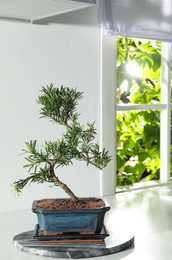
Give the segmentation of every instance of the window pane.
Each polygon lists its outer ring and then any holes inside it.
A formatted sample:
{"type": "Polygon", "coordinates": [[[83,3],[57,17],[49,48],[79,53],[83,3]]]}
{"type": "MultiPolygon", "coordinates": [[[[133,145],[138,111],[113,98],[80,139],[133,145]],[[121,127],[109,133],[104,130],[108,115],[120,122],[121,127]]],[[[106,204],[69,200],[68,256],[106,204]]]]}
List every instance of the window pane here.
{"type": "Polygon", "coordinates": [[[159,42],[145,40],[133,39],[121,38],[117,38],[117,50],[118,54],[117,59],[117,104],[123,103],[144,104],[155,104],[160,103],[160,81],[161,59],[161,43],[159,42]]]}
{"type": "Polygon", "coordinates": [[[117,185],[119,186],[133,184],[145,180],[159,180],[160,158],[160,111],[145,110],[147,111],[118,111],[117,114],[117,167],[117,185]]]}

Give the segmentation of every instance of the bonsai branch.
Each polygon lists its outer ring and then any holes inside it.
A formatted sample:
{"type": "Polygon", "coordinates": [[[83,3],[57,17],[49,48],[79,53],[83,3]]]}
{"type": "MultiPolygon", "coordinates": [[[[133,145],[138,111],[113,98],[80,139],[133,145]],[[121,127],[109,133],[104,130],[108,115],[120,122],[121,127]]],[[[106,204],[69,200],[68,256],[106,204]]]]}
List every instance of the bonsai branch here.
{"type": "MultiPolygon", "coordinates": [[[[50,164],[50,174],[54,173],[54,169],[55,164],[56,164],[61,156],[60,153],[56,156],[56,157],[50,164]]],[[[53,175],[52,177],[54,177],[54,174],[53,175]]]]}
{"type": "Polygon", "coordinates": [[[71,165],[73,159],[84,161],[89,165],[90,164],[101,170],[108,165],[111,158],[105,150],[104,148],[102,152],[99,151],[99,146],[97,143],[93,143],[96,133],[94,126],[95,125],[88,122],[86,131],[77,120],[79,115],[76,111],[76,106],[82,97],[82,93],[75,90],[77,89],[71,89],[61,86],[61,88],[54,88],[53,84],[51,84],[46,88],[42,87],[42,96],[39,96],[37,102],[42,105],[41,111],[40,112],[41,118],[46,117],[56,122],[57,124],[65,126],[66,130],[61,140],[57,139],[55,142],[46,141],[43,149],[36,146],[36,140],[34,141],[26,142],[27,150],[22,150],[29,155],[25,157],[27,164],[23,167],[29,167],[28,173],[31,175],[27,178],[14,183],[14,189],[19,193],[28,182],[33,183],[41,183],[48,182],[53,183],[63,189],[70,197],[73,201],[77,201],[77,198],[67,185],[59,180],[55,173],[55,167],[71,165]],[[40,167],[42,163],[44,167],[40,167]]]}

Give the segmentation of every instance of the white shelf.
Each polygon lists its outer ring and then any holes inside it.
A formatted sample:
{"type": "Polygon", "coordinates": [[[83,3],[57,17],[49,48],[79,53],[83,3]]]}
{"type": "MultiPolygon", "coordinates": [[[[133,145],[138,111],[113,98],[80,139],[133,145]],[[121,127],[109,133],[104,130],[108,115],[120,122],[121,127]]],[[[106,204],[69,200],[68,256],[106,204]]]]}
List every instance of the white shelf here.
{"type": "Polygon", "coordinates": [[[42,0],[0,0],[0,18],[22,20],[29,21],[33,22],[33,21],[53,16],[60,14],[69,12],[92,6],[96,4],[96,0],[42,0]]]}

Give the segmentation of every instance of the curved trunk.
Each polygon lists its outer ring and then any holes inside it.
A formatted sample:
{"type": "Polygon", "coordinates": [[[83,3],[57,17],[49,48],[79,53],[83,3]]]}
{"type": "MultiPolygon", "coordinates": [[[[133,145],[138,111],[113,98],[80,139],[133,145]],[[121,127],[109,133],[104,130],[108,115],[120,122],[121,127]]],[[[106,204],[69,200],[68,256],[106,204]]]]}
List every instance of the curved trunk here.
{"type": "Polygon", "coordinates": [[[74,194],[69,188],[67,185],[62,182],[55,176],[54,175],[53,180],[59,187],[60,187],[70,196],[71,200],[76,202],[78,199],[74,194]]]}
{"type": "Polygon", "coordinates": [[[58,179],[58,176],[57,178],[54,172],[54,169],[55,165],[61,156],[59,153],[54,160],[50,163],[50,172],[52,179],[53,183],[54,182],[61,188],[70,196],[71,200],[76,202],[78,200],[76,196],[74,194],[69,188],[69,187],[58,179]]]}

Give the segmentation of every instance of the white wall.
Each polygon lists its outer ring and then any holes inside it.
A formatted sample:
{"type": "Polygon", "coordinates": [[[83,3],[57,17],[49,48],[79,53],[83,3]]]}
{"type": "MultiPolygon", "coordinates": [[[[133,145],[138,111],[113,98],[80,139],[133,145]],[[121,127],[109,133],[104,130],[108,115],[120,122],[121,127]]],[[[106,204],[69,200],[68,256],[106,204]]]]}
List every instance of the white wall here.
{"type": "MultiPolygon", "coordinates": [[[[0,130],[0,212],[30,208],[33,200],[50,197],[66,197],[65,193],[58,188],[48,188],[48,184],[39,185],[35,184],[23,189],[20,197],[14,198],[14,194],[10,192],[11,188],[10,184],[19,179],[27,176],[27,169],[22,167],[25,163],[24,157],[19,155],[25,146],[25,141],[29,141],[32,139],[37,139],[40,145],[45,139],[54,140],[59,137],[59,127],[51,123],[46,119],[39,119],[39,106],[35,101],[39,94],[40,88],[52,82],[57,86],[65,85],[71,87],[77,87],[79,91],[84,91],[84,99],[80,101],[79,110],[81,113],[81,120],[83,124],[95,121],[98,132],[100,128],[99,111],[100,104],[99,99],[100,92],[99,87],[100,83],[99,66],[100,61],[99,48],[99,41],[100,37],[99,28],[97,24],[97,16],[96,7],[92,7],[87,9],[47,19],[36,24],[31,24],[12,21],[1,20],[0,23],[0,130]]],[[[99,196],[100,192],[100,176],[99,171],[92,166],[88,167],[82,162],[76,162],[73,166],[60,169],[59,179],[67,183],[77,196],[99,196]]]]}

